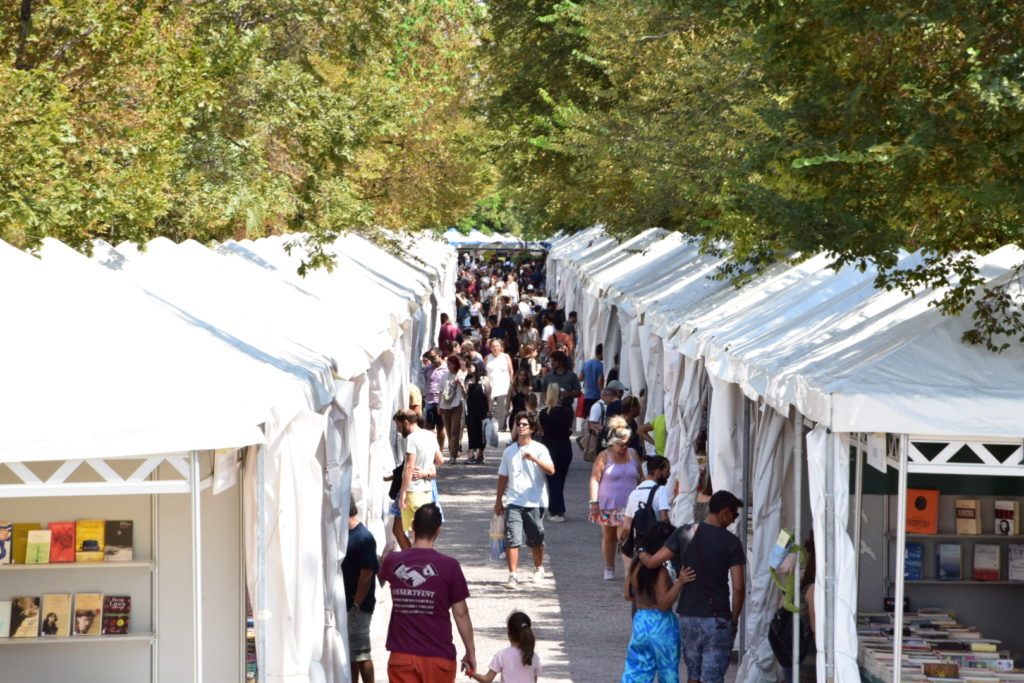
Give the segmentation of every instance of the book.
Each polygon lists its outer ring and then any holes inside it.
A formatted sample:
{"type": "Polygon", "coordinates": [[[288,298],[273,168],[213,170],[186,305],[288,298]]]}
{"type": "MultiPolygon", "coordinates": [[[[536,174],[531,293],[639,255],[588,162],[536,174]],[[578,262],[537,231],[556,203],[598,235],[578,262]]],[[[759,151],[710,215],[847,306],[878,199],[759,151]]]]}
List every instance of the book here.
{"type": "Polygon", "coordinates": [[[41,637],[54,636],[70,636],[71,624],[71,594],[44,594],[42,598],[40,633],[41,637]]]}
{"type": "Polygon", "coordinates": [[[28,532],[26,548],[26,564],[45,564],[49,563],[50,550],[51,544],[51,530],[31,530],[28,532]]]}
{"type": "Polygon", "coordinates": [[[133,522],[129,520],[107,520],[105,524],[105,540],[104,561],[133,561],[133,522]]]}
{"type": "Polygon", "coordinates": [[[39,597],[14,597],[12,601],[10,624],[10,637],[14,638],[37,637],[39,626],[39,597]]]}
{"type": "Polygon", "coordinates": [[[105,522],[101,520],[77,520],[76,525],[76,562],[98,562],[103,561],[105,522]]]}
{"type": "MultiPolygon", "coordinates": [[[[13,524],[9,522],[0,522],[0,565],[11,564],[13,552],[13,524]]],[[[4,633],[2,630],[0,633],[4,633]]]]}
{"type": "Polygon", "coordinates": [[[941,543],[936,545],[937,565],[937,578],[940,580],[962,580],[962,549],[960,544],[951,544],[941,543]]]}
{"type": "Polygon", "coordinates": [[[964,535],[975,535],[981,533],[981,523],[980,502],[976,499],[957,499],[955,503],[956,533],[964,535]]]}
{"type": "Polygon", "coordinates": [[[75,561],[75,522],[50,522],[47,527],[51,532],[50,563],[66,563],[75,561]]]}
{"type": "Polygon", "coordinates": [[[925,676],[936,678],[959,678],[959,668],[956,664],[948,662],[925,662],[922,666],[923,672],[925,676]]]}
{"type": "Polygon", "coordinates": [[[79,593],[74,595],[74,618],[72,635],[99,635],[101,631],[103,593],[79,593]]]}
{"type": "Polygon", "coordinates": [[[131,596],[104,596],[103,603],[102,634],[128,634],[130,625],[131,596]]]}
{"type": "Polygon", "coordinates": [[[1008,579],[1012,581],[1024,581],[1024,544],[1008,544],[1008,579]]]}
{"type": "Polygon", "coordinates": [[[25,564],[28,536],[28,531],[41,529],[40,523],[15,523],[13,526],[12,545],[13,549],[12,558],[12,563],[21,564],[25,564]]]}
{"type": "Polygon", "coordinates": [[[1020,514],[1019,501],[1015,500],[994,500],[994,533],[1001,535],[1018,535],[1020,532],[1020,514]]]}
{"type": "Polygon", "coordinates": [[[906,527],[907,533],[936,534],[938,530],[938,512],[939,490],[907,489],[906,527]]]}
{"type": "Polygon", "coordinates": [[[12,603],[10,600],[0,601],[0,638],[5,638],[9,637],[11,631],[10,622],[12,603]]]}
{"type": "Polygon", "coordinates": [[[978,543],[974,545],[974,559],[972,571],[972,579],[980,581],[995,581],[1000,579],[1001,567],[1001,546],[993,544],[984,544],[978,543]]]}
{"type": "Polygon", "coordinates": [[[907,542],[905,552],[905,580],[919,580],[923,579],[923,567],[924,545],[919,543],[913,543],[907,542]]]}

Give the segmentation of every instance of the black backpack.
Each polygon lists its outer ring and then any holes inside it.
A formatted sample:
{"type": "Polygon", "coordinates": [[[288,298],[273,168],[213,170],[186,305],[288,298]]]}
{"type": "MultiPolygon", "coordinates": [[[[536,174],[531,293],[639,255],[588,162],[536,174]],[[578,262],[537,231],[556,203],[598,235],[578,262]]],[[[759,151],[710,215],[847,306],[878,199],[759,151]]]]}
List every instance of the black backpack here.
{"type": "Polygon", "coordinates": [[[634,557],[637,551],[640,550],[642,539],[658,522],[658,514],[653,504],[654,496],[661,485],[655,484],[650,490],[646,503],[641,503],[632,519],[629,533],[621,548],[622,552],[629,557],[634,557]]]}
{"type": "MultiPolygon", "coordinates": [[[[779,607],[769,627],[768,639],[774,654],[782,667],[793,667],[793,630],[794,614],[784,607],[779,607]]],[[[799,646],[800,650],[795,665],[799,665],[805,657],[809,648],[812,636],[807,613],[801,613],[798,618],[800,631],[799,640],[799,646]]]]}

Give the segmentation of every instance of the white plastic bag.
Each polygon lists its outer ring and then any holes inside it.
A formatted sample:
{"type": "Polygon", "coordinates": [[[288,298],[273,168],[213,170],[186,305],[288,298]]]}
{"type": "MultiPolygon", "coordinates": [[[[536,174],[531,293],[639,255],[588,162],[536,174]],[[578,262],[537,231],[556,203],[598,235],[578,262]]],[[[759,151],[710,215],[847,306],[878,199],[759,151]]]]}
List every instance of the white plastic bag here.
{"type": "Polygon", "coordinates": [[[483,428],[485,440],[488,446],[493,448],[499,446],[497,422],[492,418],[484,418],[483,423],[483,428]]]}

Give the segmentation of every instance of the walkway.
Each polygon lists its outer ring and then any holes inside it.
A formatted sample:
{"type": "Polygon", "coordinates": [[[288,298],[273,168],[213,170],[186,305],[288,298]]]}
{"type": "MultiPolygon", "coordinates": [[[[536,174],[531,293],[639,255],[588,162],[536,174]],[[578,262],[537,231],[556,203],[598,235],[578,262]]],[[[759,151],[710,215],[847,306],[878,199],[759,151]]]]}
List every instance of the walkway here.
{"type": "MultiPolygon", "coordinates": [[[[566,484],[567,522],[563,524],[546,523],[547,549],[545,564],[550,576],[540,587],[524,582],[516,592],[502,587],[507,575],[505,564],[490,562],[488,528],[492,513],[500,450],[489,449],[486,464],[445,466],[439,476],[439,487],[446,520],[436,549],[459,559],[470,586],[469,608],[474,625],[478,668],[486,672],[492,654],[508,645],[504,620],[515,608],[524,611],[533,618],[545,681],[612,682],[620,679],[631,630],[631,608],[622,596],[621,566],[616,581],[603,581],[598,528],[586,521],[587,482],[591,467],[576,453],[566,484]]],[[[386,681],[386,629],[391,606],[387,586],[378,590],[378,602],[372,624],[373,649],[377,681],[386,681]]],[[[520,578],[527,577],[533,564],[524,552],[525,565],[521,563],[520,578]]],[[[461,658],[463,650],[456,633],[456,646],[461,658]]]]}

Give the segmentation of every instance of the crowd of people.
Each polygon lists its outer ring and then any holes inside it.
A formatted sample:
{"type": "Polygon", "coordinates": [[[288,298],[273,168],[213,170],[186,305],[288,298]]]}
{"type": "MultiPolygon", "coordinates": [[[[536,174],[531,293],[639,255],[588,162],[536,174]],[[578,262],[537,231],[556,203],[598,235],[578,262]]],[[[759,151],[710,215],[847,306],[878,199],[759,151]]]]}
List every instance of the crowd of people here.
{"type": "Polygon", "coordinates": [[[743,545],[729,529],[743,503],[729,491],[712,492],[703,475],[693,524],[674,528],[668,518],[675,492],[666,489],[672,467],[665,453],[665,416],[642,424],[642,400],[619,381],[616,365],[606,369],[601,344],[588,359],[577,353],[577,314],[544,297],[545,273],[540,263],[476,258],[462,254],[454,312],[442,314],[435,346],[423,355],[422,382],[410,390],[409,405],[393,416],[402,446],[401,462],[391,475],[391,514],[398,551],[386,553],[378,565],[375,543],[352,509],[348,550],[343,566],[348,607],[353,680],[373,681],[369,626],[374,604],[374,577],[390,586],[392,606],[387,639],[389,681],[454,681],[458,667],[449,614],[453,617],[464,648],[460,669],[476,681],[535,681],[542,669],[529,616],[517,611],[506,620],[510,647],[494,655],[485,671],[478,671],[471,618],[465,601],[470,591],[458,561],[433,549],[443,523],[437,484],[438,471],[461,463],[484,464],[485,447],[502,447],[493,510],[503,525],[508,590],[517,590],[523,581],[545,586],[545,524],[566,522],[565,484],[575,454],[574,435],[590,472],[586,518],[600,528],[601,576],[610,583],[621,576],[624,597],[633,604],[634,618],[622,682],[677,681],[681,658],[692,682],[721,683],[728,665],[745,594],[743,545]],[[520,548],[527,546],[533,568],[520,575],[520,548]]]}

